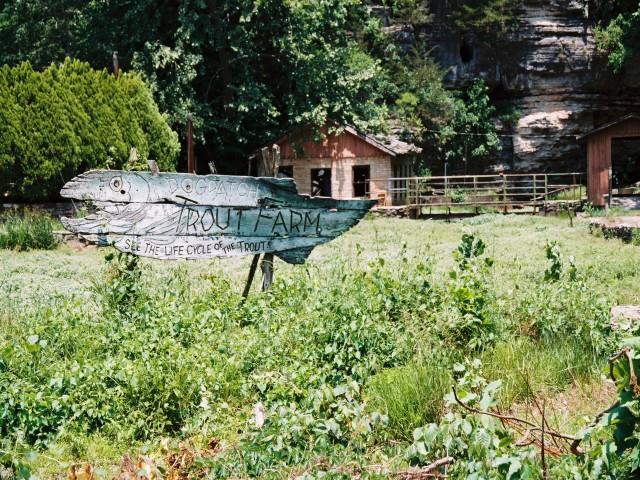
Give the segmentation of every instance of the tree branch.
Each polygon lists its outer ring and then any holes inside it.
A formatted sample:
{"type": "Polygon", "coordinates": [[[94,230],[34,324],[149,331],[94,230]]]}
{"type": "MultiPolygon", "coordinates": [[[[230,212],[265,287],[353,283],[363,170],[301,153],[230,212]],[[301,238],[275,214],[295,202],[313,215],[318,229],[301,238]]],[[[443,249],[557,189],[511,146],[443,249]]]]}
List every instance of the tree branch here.
{"type": "Polygon", "coordinates": [[[508,421],[518,422],[529,426],[531,431],[541,431],[544,435],[548,435],[554,437],[574,441],[578,439],[576,437],[560,433],[550,430],[544,429],[533,423],[517,417],[499,414],[487,411],[480,410],[470,406],[461,401],[458,396],[454,386],[453,391],[454,398],[458,404],[469,411],[479,414],[493,417],[508,421]]]}
{"type": "Polygon", "coordinates": [[[425,478],[441,477],[435,471],[441,467],[454,463],[455,459],[452,457],[444,457],[422,468],[400,471],[395,474],[395,477],[401,480],[417,480],[425,478]]]}

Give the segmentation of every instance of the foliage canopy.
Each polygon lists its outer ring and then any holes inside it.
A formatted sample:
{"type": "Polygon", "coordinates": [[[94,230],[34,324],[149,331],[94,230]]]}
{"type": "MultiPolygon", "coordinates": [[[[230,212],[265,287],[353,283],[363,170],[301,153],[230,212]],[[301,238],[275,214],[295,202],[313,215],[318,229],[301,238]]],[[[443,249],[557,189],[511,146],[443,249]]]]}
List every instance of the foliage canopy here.
{"type": "Polygon", "coordinates": [[[640,52],[639,48],[640,42],[640,3],[633,1],[618,0],[611,2],[596,2],[595,15],[599,23],[595,30],[595,37],[598,50],[607,55],[609,65],[615,73],[620,73],[640,52]]]}
{"type": "MultiPolygon", "coordinates": [[[[167,112],[171,126],[183,126],[187,112],[193,112],[201,157],[239,160],[282,133],[302,125],[324,125],[328,119],[370,131],[385,130],[391,117],[409,126],[419,142],[425,129],[438,129],[454,117],[454,110],[465,107],[443,87],[441,70],[430,57],[428,48],[407,52],[383,29],[381,21],[360,0],[221,0],[169,2],[118,0],[101,1],[55,0],[44,6],[38,0],[26,0],[0,6],[0,62],[11,64],[27,60],[40,69],[69,56],[88,61],[96,69],[110,65],[112,51],[118,51],[122,68],[136,70],[150,87],[161,111],[167,112]]],[[[515,13],[499,1],[493,0],[474,5],[464,3],[458,21],[469,23],[474,30],[494,29],[492,21],[506,26],[515,13]]],[[[429,21],[428,4],[414,0],[396,0],[389,5],[394,20],[422,24],[429,21]]]]}
{"type": "Polygon", "coordinates": [[[460,1],[453,11],[453,18],[455,26],[462,32],[472,32],[493,38],[501,36],[514,28],[517,23],[522,6],[522,0],[477,0],[473,1],[460,1]]]}
{"type": "Polygon", "coordinates": [[[488,88],[483,80],[476,80],[463,92],[458,92],[453,99],[454,104],[452,117],[442,124],[425,132],[425,148],[431,153],[430,157],[435,157],[449,164],[451,171],[478,171],[482,162],[488,159],[502,148],[493,119],[496,115],[496,109],[491,102],[488,88]]]}
{"type": "Polygon", "coordinates": [[[355,0],[323,0],[311,2],[296,0],[189,0],[181,2],[167,2],[119,0],[101,1],[55,0],[43,8],[39,0],[6,3],[0,10],[0,61],[12,64],[28,59],[39,69],[70,56],[89,61],[96,69],[110,65],[112,51],[118,51],[122,67],[138,71],[151,87],[161,110],[168,113],[172,126],[183,125],[187,112],[193,112],[200,143],[206,142],[206,148],[211,157],[220,154],[242,156],[294,126],[310,123],[323,124],[328,118],[374,129],[381,127],[386,111],[384,98],[390,85],[379,63],[360,46],[353,34],[364,29],[369,15],[362,2],[355,0]]]}

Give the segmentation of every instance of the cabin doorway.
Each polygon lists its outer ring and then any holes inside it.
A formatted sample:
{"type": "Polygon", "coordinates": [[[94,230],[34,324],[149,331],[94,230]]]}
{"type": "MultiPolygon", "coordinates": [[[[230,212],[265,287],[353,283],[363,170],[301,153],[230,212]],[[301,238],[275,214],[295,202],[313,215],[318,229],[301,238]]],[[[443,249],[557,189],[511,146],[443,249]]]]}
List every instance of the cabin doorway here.
{"type": "Polygon", "coordinates": [[[354,166],[352,171],[353,185],[353,197],[358,198],[364,197],[368,198],[370,191],[370,165],[362,165],[360,166],[354,166]]]}
{"type": "Polygon", "coordinates": [[[320,169],[311,169],[311,196],[318,196],[331,197],[332,193],[331,188],[331,169],[327,168],[322,168],[320,169]]]}
{"type": "Polygon", "coordinates": [[[611,183],[612,193],[615,195],[636,195],[640,193],[640,138],[613,138],[611,149],[612,173],[611,183]]]}

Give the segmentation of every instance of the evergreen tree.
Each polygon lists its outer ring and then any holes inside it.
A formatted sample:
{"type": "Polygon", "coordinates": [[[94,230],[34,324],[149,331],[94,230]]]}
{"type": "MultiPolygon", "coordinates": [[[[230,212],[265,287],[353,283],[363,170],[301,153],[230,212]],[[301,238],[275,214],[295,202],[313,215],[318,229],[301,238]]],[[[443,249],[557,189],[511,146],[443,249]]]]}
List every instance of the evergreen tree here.
{"type": "Polygon", "coordinates": [[[82,171],[93,168],[123,168],[129,159],[130,149],[136,148],[143,167],[149,157],[157,160],[162,170],[173,170],[179,149],[176,134],[171,131],[141,79],[136,74],[124,74],[117,79],[103,70],[97,71],[78,61],[67,60],[60,66],[53,65],[41,72],[35,72],[29,63],[22,63],[12,68],[5,66],[0,69],[0,119],[5,127],[0,132],[0,191],[9,193],[12,197],[30,200],[56,198],[63,183],[82,171]]]}

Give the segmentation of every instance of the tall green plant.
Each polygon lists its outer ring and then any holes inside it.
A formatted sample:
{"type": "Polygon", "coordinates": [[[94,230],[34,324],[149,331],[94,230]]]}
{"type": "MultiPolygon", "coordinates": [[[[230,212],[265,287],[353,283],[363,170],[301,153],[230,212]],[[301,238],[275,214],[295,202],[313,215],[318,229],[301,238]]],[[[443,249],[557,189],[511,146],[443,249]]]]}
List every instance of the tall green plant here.
{"type": "Polygon", "coordinates": [[[458,345],[463,344],[471,348],[482,348],[494,340],[497,327],[495,319],[490,315],[489,308],[490,295],[486,283],[486,278],[489,270],[493,263],[491,259],[483,256],[486,246],[482,240],[472,235],[464,234],[461,243],[453,254],[457,267],[449,272],[451,281],[448,287],[454,314],[440,327],[442,336],[458,345]]]}
{"type": "Polygon", "coordinates": [[[48,250],[53,249],[58,245],[58,241],[53,233],[55,225],[55,221],[50,217],[45,215],[32,213],[27,213],[23,216],[15,215],[0,216],[0,248],[24,251],[35,249],[39,249],[48,250]]]}

